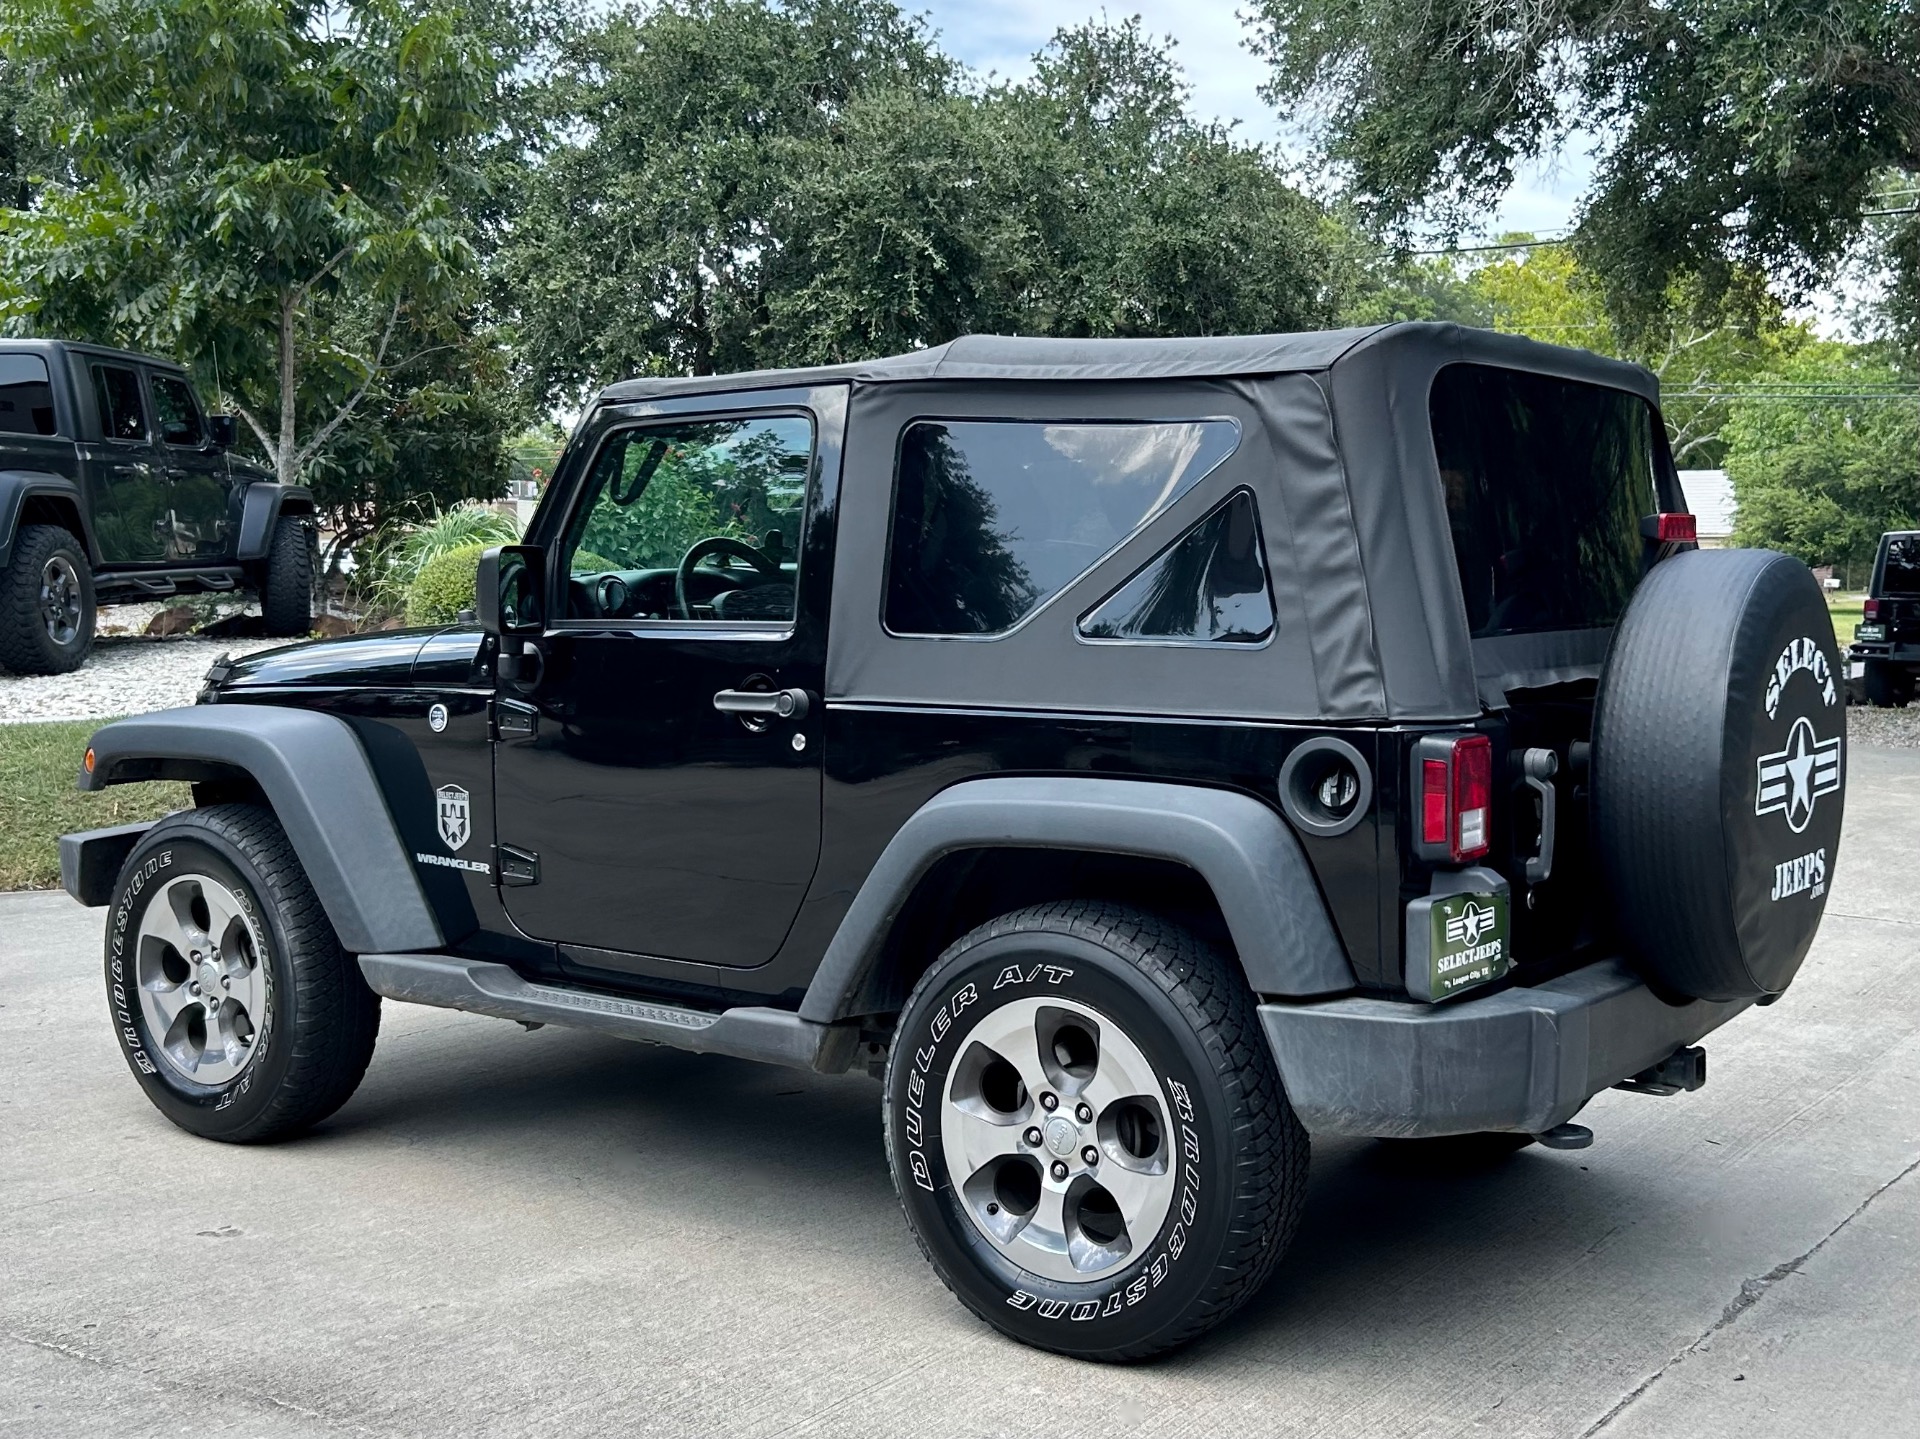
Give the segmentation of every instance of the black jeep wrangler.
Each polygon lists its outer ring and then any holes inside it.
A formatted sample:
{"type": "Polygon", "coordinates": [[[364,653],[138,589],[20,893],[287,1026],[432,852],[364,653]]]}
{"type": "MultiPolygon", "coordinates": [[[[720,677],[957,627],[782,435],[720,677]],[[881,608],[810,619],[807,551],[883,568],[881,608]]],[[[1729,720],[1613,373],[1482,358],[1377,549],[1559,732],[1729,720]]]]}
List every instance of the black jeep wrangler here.
{"type": "Polygon", "coordinates": [[[199,707],[117,722],[92,738],[81,785],[189,779],[199,806],[150,827],[68,837],[64,882],[83,903],[109,906],[105,984],[125,1056],[154,1105],[189,1132],[235,1143],[285,1136],[343,1104],[370,1060],[382,996],[828,1072],[863,1066],[884,1078],[885,1148],[911,1230],[940,1276],[972,1311],[1019,1340],[1091,1359],[1138,1358],[1193,1339],[1258,1290],[1291,1239],[1307,1178],[1308,1134],[1591,1139],[1572,1117],[1609,1085],[1670,1094],[1703,1081],[1702,1035],[1787,989],[1819,925],[1840,835],[1845,733],[1837,654],[1823,598],[1804,565],[1765,551],[1695,551],[1648,372],[1593,356],[1450,326],[1407,325],[1336,333],[1169,341],[967,338],[917,354],[826,369],[615,384],[590,408],[522,545],[482,564],[478,626],[312,644],[214,666],[199,707]]]}
{"type": "Polygon", "coordinates": [[[1862,621],[1857,625],[1849,656],[1862,661],[1866,697],[1874,707],[1903,707],[1914,698],[1916,676],[1920,676],[1920,531],[1896,531],[1883,534],[1876,555],[1862,621]]]}
{"type": "Polygon", "coordinates": [[[305,488],[280,485],[269,473],[230,455],[236,429],[232,416],[206,414],[184,369],[173,362],[103,347],[42,340],[0,340],[0,668],[19,674],[61,674],[81,666],[92,648],[96,604],[253,588],[260,596],[265,627],[270,635],[305,635],[310,628],[314,500],[305,488]]]}

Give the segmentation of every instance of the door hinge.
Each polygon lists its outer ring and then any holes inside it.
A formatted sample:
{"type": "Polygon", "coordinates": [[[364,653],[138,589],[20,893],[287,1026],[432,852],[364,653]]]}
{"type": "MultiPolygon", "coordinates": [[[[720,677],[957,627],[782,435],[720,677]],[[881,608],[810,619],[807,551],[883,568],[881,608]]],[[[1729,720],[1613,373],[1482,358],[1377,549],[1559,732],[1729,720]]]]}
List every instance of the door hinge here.
{"type": "Polygon", "coordinates": [[[540,882],[539,857],[536,853],[505,844],[496,845],[496,871],[501,885],[514,887],[535,885],[540,882]]]}
{"type": "Polygon", "coordinates": [[[499,739],[521,739],[533,737],[537,734],[538,711],[537,707],[503,697],[493,701],[495,737],[499,739]]]}

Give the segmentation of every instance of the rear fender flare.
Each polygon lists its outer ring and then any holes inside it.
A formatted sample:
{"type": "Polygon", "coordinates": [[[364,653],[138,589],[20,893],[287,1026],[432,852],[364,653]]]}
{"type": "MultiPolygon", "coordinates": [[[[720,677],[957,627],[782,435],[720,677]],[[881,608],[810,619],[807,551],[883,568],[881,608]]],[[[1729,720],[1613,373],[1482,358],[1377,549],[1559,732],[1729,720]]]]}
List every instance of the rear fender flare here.
{"type": "Polygon", "coordinates": [[[1299,840],[1279,814],[1249,794],[1170,783],[1114,779],[995,777],[961,782],[930,799],[897,831],[857,893],[801,1003],[800,1015],[809,1020],[829,1023],[858,1013],[889,936],[921,880],[944,855],[975,848],[1046,848],[1111,853],[1172,861],[1194,869],[1213,891],[1252,991],[1260,995],[1303,998],[1353,990],[1355,979],[1299,840]]]}
{"type": "Polygon", "coordinates": [[[276,706],[225,704],[156,712],[106,725],[91,740],[94,767],[79,776],[82,790],[98,790],[114,784],[156,779],[214,781],[247,775],[259,786],[286,832],[345,949],[358,953],[437,949],[445,942],[442,928],[419,883],[411,856],[406,852],[364,749],[347,723],[332,714],[276,706]]]}
{"type": "Polygon", "coordinates": [[[59,501],[62,509],[72,509],[71,527],[82,541],[91,563],[97,561],[97,554],[87,520],[87,509],[80,486],[73,480],[55,473],[32,471],[0,471],[0,569],[10,562],[22,516],[28,501],[37,496],[59,501]]]}

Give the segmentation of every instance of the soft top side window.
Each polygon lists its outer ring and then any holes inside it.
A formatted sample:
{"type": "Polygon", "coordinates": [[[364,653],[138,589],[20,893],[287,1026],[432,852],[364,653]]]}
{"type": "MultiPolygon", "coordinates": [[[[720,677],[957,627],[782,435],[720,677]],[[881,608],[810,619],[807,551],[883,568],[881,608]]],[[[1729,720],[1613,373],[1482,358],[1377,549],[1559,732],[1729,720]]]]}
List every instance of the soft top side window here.
{"type": "Polygon", "coordinates": [[[1227,419],[1143,423],[925,419],[905,427],[898,452],[884,609],[885,627],[898,636],[987,636],[1004,633],[1072,583],[1229,457],[1239,442],[1239,425],[1227,419]]]}
{"type": "Polygon", "coordinates": [[[1254,496],[1242,488],[1181,535],[1080,620],[1079,633],[1087,639],[1259,646],[1273,635],[1275,620],[1254,496]]]}

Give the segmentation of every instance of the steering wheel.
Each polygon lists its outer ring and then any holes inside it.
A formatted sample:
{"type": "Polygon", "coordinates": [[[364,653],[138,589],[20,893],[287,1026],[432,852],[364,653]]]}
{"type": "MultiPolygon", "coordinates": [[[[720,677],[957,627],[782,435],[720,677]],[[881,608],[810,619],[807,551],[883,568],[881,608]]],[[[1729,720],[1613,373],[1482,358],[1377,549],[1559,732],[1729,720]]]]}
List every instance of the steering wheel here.
{"type": "Polygon", "coordinates": [[[745,560],[771,583],[782,583],[787,579],[778,562],[760,550],[742,541],[726,536],[714,536],[697,541],[685,554],[676,572],[674,597],[676,609],[681,619],[693,619],[688,594],[688,583],[693,571],[700,561],[712,555],[725,554],[745,560]]]}

